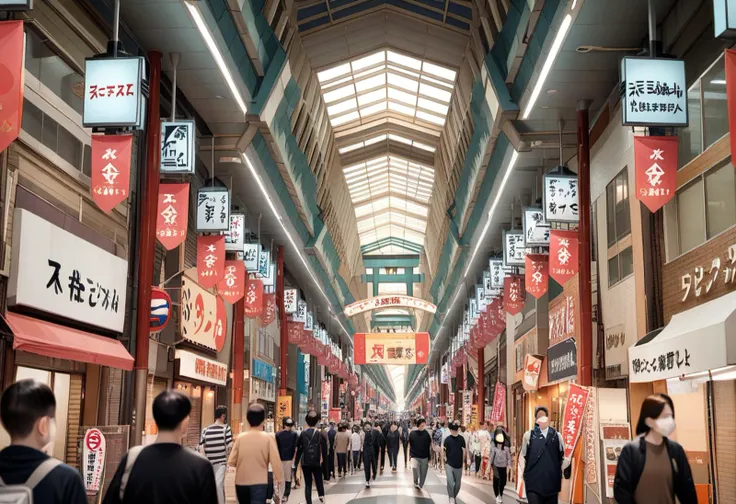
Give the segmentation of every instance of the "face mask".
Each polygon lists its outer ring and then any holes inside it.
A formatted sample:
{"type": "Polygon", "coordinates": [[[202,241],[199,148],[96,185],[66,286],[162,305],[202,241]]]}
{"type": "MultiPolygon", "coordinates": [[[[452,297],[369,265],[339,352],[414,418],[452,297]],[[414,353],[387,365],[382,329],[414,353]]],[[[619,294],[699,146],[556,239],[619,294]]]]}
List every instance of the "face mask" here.
{"type": "Polygon", "coordinates": [[[543,429],[547,427],[549,422],[549,420],[547,416],[545,416],[538,418],[537,421],[536,421],[540,428],[543,429]]]}
{"type": "Polygon", "coordinates": [[[497,434],[495,438],[495,441],[498,443],[502,443],[504,442],[504,438],[503,434],[497,434]]]}
{"type": "Polygon", "coordinates": [[[666,418],[657,419],[655,422],[654,430],[663,436],[668,437],[673,433],[676,428],[676,424],[673,417],[664,417],[666,418]]]}

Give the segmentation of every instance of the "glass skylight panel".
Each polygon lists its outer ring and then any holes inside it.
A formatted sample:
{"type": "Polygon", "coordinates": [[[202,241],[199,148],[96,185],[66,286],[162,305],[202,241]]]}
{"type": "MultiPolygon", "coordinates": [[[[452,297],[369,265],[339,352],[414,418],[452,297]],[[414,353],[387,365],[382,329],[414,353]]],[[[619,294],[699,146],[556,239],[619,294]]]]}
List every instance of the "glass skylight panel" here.
{"type": "Polygon", "coordinates": [[[358,104],[362,107],[377,101],[386,99],[386,88],[381,88],[367,93],[358,95],[358,104]]]}
{"type": "Polygon", "coordinates": [[[419,97],[417,104],[419,108],[423,108],[428,110],[432,112],[435,112],[444,116],[447,114],[449,107],[445,105],[440,104],[436,102],[425,98],[419,97]]]}
{"type": "Polygon", "coordinates": [[[355,84],[355,89],[360,92],[381,86],[386,84],[386,73],[382,73],[362,80],[357,81],[355,84]]]}
{"type": "Polygon", "coordinates": [[[338,150],[340,154],[342,154],[347,153],[360,148],[363,147],[363,142],[358,142],[358,143],[343,147],[339,148],[338,150]]]}
{"type": "Polygon", "coordinates": [[[388,98],[394,100],[413,106],[417,106],[417,95],[409,93],[392,88],[388,88],[388,98]]]}
{"type": "Polygon", "coordinates": [[[449,89],[451,91],[454,87],[454,85],[428,76],[426,75],[422,75],[421,77],[421,81],[423,81],[431,83],[440,87],[441,88],[449,89]]]}
{"type": "Polygon", "coordinates": [[[386,57],[386,51],[381,51],[374,54],[356,60],[351,63],[353,73],[362,69],[385,61],[386,57]]]}
{"type": "Polygon", "coordinates": [[[322,82],[328,81],[348,73],[351,71],[349,63],[345,63],[318,73],[317,76],[319,81],[322,82]]]}
{"type": "Polygon", "coordinates": [[[395,141],[406,144],[411,145],[412,141],[411,140],[398,135],[393,134],[389,134],[389,139],[395,141]]]}
{"type": "Polygon", "coordinates": [[[353,109],[357,108],[357,102],[354,98],[349,99],[327,107],[328,116],[332,117],[343,113],[353,109]]]}
{"type": "Polygon", "coordinates": [[[335,89],[324,94],[324,99],[326,104],[329,104],[333,102],[341,99],[346,98],[355,94],[355,87],[351,84],[335,89]]]}
{"type": "Polygon", "coordinates": [[[411,68],[415,70],[420,70],[422,66],[422,62],[420,60],[394,52],[390,50],[386,52],[388,61],[393,62],[406,67],[411,68]]]}
{"type": "Polygon", "coordinates": [[[445,119],[442,117],[437,116],[433,114],[428,113],[418,110],[416,113],[416,117],[434,124],[440,125],[444,125],[445,119]]]}
{"type": "Polygon", "coordinates": [[[425,61],[423,62],[422,71],[442,78],[450,81],[454,81],[456,74],[454,71],[425,61]]]}
{"type": "Polygon", "coordinates": [[[365,146],[374,145],[372,144],[378,143],[382,141],[385,141],[387,137],[387,134],[384,134],[364,141],[365,146]]]}
{"type": "Polygon", "coordinates": [[[398,87],[411,92],[416,93],[419,85],[419,83],[415,80],[405,77],[389,72],[388,75],[388,84],[398,87]]]}
{"type": "Polygon", "coordinates": [[[419,94],[444,102],[449,103],[451,96],[450,92],[428,84],[424,83],[419,83],[419,94]]]}
{"type": "Polygon", "coordinates": [[[389,102],[388,105],[389,110],[391,110],[412,117],[417,113],[415,108],[410,107],[393,102],[389,102]]]}
{"type": "Polygon", "coordinates": [[[387,101],[382,102],[359,109],[361,117],[366,117],[377,113],[386,111],[387,105],[387,101]]]}
{"type": "Polygon", "coordinates": [[[359,115],[357,111],[353,111],[337,117],[331,119],[332,125],[337,126],[359,118],[359,115]]]}
{"type": "Polygon", "coordinates": [[[414,147],[431,152],[435,152],[436,148],[432,146],[424,144],[414,141],[413,144],[414,147]]]}

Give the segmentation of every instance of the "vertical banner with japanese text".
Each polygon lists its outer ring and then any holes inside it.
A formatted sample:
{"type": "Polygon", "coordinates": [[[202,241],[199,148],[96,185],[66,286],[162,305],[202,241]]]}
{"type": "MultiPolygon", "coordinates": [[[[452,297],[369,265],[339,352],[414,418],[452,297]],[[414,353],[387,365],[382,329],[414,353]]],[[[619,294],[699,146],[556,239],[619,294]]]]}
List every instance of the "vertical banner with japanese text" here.
{"type": "Polygon", "coordinates": [[[634,143],[636,180],[636,197],[647,206],[651,212],[655,212],[667,203],[674,197],[677,188],[678,150],[678,136],[634,136],[634,143]]]}
{"type": "Polygon", "coordinates": [[[548,288],[549,264],[549,256],[546,254],[528,254],[525,259],[526,263],[525,268],[525,281],[526,291],[531,294],[534,298],[538,299],[547,293],[548,288]]]}
{"type": "Polygon", "coordinates": [[[493,399],[493,407],[490,416],[490,422],[505,425],[506,390],[505,385],[499,381],[497,381],[493,399]]]}
{"type": "Polygon", "coordinates": [[[283,426],[283,420],[288,417],[292,417],[292,399],[291,395],[286,395],[278,394],[276,413],[275,430],[281,430],[283,426]]]}
{"type": "Polygon", "coordinates": [[[189,183],[159,184],[158,206],[156,232],[156,235],[159,241],[167,250],[171,250],[183,243],[186,238],[187,232],[189,201],[189,183]]]}
{"type": "Polygon", "coordinates": [[[85,433],[82,447],[83,471],[85,490],[91,494],[96,494],[101,491],[103,481],[104,477],[105,463],[107,451],[106,440],[102,432],[96,428],[89,428],[85,433]]]}
{"type": "Polygon", "coordinates": [[[323,380],[321,387],[321,417],[323,421],[327,421],[329,416],[331,401],[330,403],[331,389],[331,380],[323,380]]]}
{"type": "Polygon", "coordinates": [[[224,277],[225,259],[225,236],[209,235],[211,236],[198,235],[197,240],[197,280],[200,285],[207,289],[213,288],[224,277]]]}
{"type": "Polygon", "coordinates": [[[240,300],[245,295],[245,283],[247,275],[243,261],[237,260],[227,260],[225,262],[223,278],[218,283],[218,295],[223,299],[233,304],[240,300]]]}
{"type": "Polygon", "coordinates": [[[249,318],[259,317],[263,310],[263,284],[261,280],[248,278],[245,283],[245,294],[244,305],[245,315],[249,318]]]}
{"type": "Polygon", "coordinates": [[[549,275],[561,285],[563,285],[578,272],[578,259],[579,255],[578,246],[578,235],[577,231],[552,230],[550,236],[549,275]]]}
{"type": "Polygon", "coordinates": [[[509,275],[504,280],[504,308],[509,314],[514,315],[521,313],[524,307],[525,300],[524,281],[522,275],[509,275]]]}
{"type": "Polygon", "coordinates": [[[574,383],[570,383],[569,388],[568,397],[563,415],[561,426],[561,433],[565,447],[564,456],[567,458],[571,457],[580,435],[586,407],[589,394],[589,390],[585,387],[580,386],[574,383]]]}
{"type": "Polygon", "coordinates": [[[263,296],[263,310],[260,317],[264,326],[269,325],[275,321],[277,309],[276,306],[275,293],[268,293],[263,296]]]}
{"type": "Polygon", "coordinates": [[[470,427],[471,423],[473,403],[473,390],[464,390],[463,393],[462,416],[463,423],[462,424],[470,427]]]}
{"type": "Polygon", "coordinates": [[[98,207],[106,213],[110,213],[116,206],[127,198],[130,184],[130,173],[133,135],[91,135],[91,181],[90,188],[92,197],[98,207]]]}
{"type": "Polygon", "coordinates": [[[18,137],[21,128],[23,104],[24,80],[24,21],[2,21],[0,25],[0,70],[0,152],[4,150],[18,137]]]}

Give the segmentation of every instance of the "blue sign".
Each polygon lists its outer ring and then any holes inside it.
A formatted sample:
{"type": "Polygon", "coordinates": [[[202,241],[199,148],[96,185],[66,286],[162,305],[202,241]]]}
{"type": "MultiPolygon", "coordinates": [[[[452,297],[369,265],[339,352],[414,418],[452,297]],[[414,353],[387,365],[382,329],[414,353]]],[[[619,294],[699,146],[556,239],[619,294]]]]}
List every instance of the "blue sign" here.
{"type": "Polygon", "coordinates": [[[257,359],[253,359],[252,373],[252,377],[271,383],[275,383],[275,368],[268,364],[257,359]]]}

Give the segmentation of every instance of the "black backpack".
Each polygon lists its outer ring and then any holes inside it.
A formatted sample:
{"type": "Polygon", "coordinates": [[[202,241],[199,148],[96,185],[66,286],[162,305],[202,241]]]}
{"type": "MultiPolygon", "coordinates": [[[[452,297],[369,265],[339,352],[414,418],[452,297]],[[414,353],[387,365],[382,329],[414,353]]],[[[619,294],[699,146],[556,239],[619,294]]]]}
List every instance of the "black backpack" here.
{"type": "MultiPolygon", "coordinates": [[[[303,464],[304,467],[319,467],[321,464],[321,434],[316,429],[312,429],[312,437],[307,441],[306,446],[304,451],[303,464]]],[[[306,432],[302,434],[306,440],[307,438],[307,434],[306,432]]]]}

